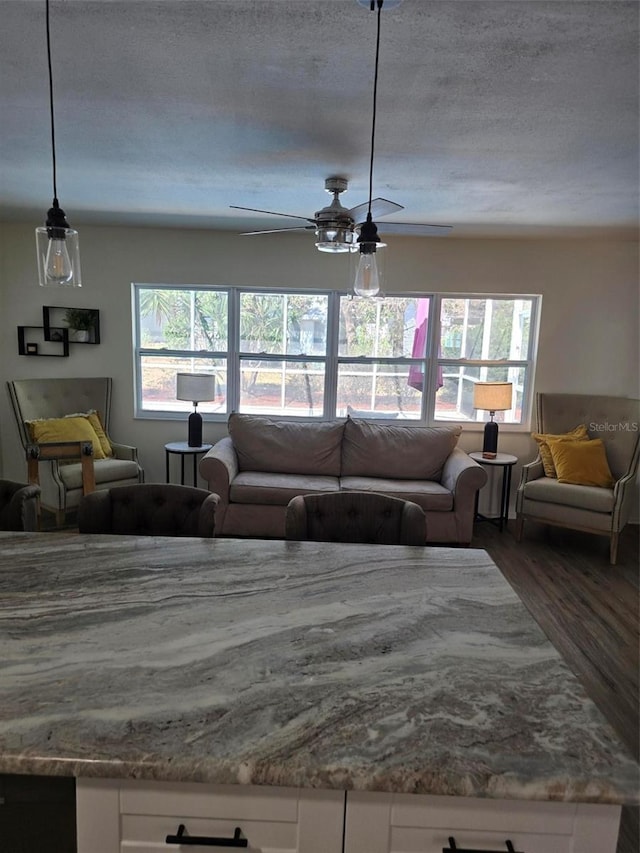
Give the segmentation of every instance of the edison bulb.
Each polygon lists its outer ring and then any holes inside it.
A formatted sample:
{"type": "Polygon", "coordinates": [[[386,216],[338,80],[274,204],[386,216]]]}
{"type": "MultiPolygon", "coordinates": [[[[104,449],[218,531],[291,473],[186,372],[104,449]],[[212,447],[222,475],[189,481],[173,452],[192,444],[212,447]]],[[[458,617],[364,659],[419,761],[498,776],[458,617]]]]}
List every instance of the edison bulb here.
{"type": "Polygon", "coordinates": [[[354,284],[354,291],[356,295],[364,297],[374,297],[380,292],[380,282],[377,261],[375,253],[362,253],[360,256],[354,284]]]}
{"type": "Polygon", "coordinates": [[[45,263],[45,273],[47,282],[51,284],[60,285],[68,284],[73,279],[73,267],[68,252],[65,239],[50,238],[45,263]]]}

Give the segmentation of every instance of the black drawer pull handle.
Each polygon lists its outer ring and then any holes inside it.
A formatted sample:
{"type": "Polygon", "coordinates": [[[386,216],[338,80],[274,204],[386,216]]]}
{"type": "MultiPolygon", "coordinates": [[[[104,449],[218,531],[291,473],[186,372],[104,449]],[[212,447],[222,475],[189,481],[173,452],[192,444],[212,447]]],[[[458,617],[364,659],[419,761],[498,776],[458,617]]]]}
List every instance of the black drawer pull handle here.
{"type": "Polygon", "coordinates": [[[229,838],[198,836],[190,836],[185,834],[186,829],[184,824],[180,824],[177,831],[176,835],[167,835],[165,844],[212,846],[243,848],[248,847],[248,840],[242,837],[241,829],[236,827],[234,833],[233,838],[229,838]]]}
{"type": "MultiPolygon", "coordinates": [[[[504,853],[504,851],[485,851],[457,848],[454,837],[449,837],[448,841],[450,846],[447,848],[443,848],[443,853],[504,853]]],[[[510,840],[506,840],[506,853],[518,853],[513,846],[512,842],[510,840]]]]}

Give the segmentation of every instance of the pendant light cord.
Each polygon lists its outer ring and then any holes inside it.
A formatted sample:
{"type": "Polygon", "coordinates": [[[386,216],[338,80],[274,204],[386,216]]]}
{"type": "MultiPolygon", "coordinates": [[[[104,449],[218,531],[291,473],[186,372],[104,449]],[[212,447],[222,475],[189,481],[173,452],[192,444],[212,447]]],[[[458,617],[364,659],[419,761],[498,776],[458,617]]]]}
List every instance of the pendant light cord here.
{"type": "Polygon", "coordinates": [[[51,127],[52,162],[53,168],[53,197],[54,207],[58,207],[56,172],[56,158],[55,139],[54,116],[53,84],[51,54],[50,33],[49,8],[49,0],[46,0],[46,25],[47,47],[47,56],[49,83],[50,117],[51,127]]]}
{"type": "MultiPolygon", "coordinates": [[[[377,0],[377,24],[376,45],[374,75],[373,100],[371,143],[369,179],[369,191],[368,218],[371,218],[371,211],[373,184],[374,149],[375,145],[376,110],[377,98],[378,73],[380,38],[380,30],[381,12],[384,0],[377,0]]],[[[372,0],[371,9],[373,12],[374,4],[374,0],[372,0]]]]}

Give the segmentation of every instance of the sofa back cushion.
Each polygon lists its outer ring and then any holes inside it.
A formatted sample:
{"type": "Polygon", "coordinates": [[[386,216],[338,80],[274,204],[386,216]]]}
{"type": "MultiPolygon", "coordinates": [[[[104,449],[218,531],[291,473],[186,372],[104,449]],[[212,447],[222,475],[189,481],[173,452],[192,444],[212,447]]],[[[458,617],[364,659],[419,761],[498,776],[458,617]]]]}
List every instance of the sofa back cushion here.
{"type": "Polygon", "coordinates": [[[334,423],[302,423],[272,420],[268,418],[234,413],[229,416],[228,427],[238,459],[240,471],[258,471],[275,473],[340,476],[341,450],[344,422],[334,423]]]}
{"type": "Polygon", "coordinates": [[[362,476],[398,479],[440,481],[444,464],[456,445],[462,428],[458,426],[437,427],[433,428],[374,424],[364,420],[348,419],[345,428],[342,451],[342,476],[362,476]]]}

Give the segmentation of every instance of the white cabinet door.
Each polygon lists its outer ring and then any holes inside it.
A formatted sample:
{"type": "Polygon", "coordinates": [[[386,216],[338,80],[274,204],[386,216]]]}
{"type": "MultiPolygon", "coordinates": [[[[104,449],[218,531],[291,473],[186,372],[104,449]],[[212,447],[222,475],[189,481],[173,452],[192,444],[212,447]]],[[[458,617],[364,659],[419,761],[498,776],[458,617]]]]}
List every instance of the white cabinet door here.
{"type": "MultiPolygon", "coordinates": [[[[232,840],[237,827],[241,838],[247,839],[250,853],[341,853],[344,815],[344,792],[337,791],[234,785],[225,786],[181,783],[159,783],[139,781],[78,780],[77,794],[78,816],[78,853],[178,853],[186,847],[165,842],[168,836],[178,836],[180,825],[189,836],[232,840]]],[[[207,848],[198,846],[194,850],[207,848]]]]}
{"type": "Polygon", "coordinates": [[[494,800],[438,796],[404,795],[360,792],[348,792],[345,833],[345,853],[440,853],[449,846],[449,838],[454,838],[457,848],[507,852],[506,840],[510,840],[515,850],[524,853],[615,853],[618,834],[620,807],[585,804],[494,800]]]}

